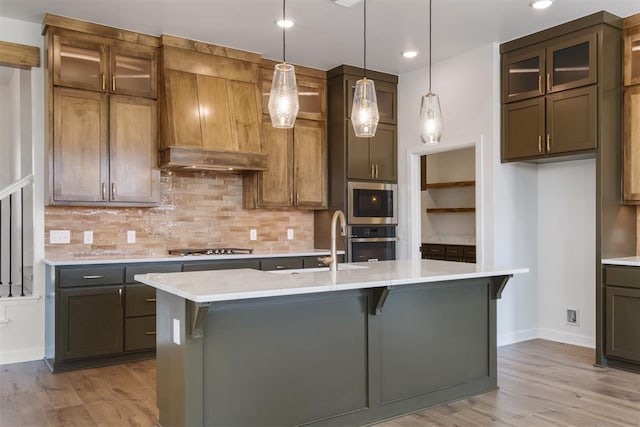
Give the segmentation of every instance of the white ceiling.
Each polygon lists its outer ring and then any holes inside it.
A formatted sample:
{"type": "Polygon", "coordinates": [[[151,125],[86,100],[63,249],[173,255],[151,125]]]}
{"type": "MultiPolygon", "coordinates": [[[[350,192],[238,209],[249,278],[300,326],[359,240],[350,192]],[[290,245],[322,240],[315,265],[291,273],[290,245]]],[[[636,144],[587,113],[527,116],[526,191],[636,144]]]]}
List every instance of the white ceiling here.
{"type": "MultiPolygon", "coordinates": [[[[155,35],[166,33],[259,53],[267,58],[282,60],[282,40],[280,28],[274,24],[281,14],[282,0],[0,0],[0,16],[41,23],[44,12],[48,12],[155,35]]],[[[640,0],[557,0],[548,10],[538,11],[531,8],[528,0],[433,0],[433,61],[437,62],[490,42],[503,42],[595,12],[605,10],[622,17],[640,12],[640,0]]],[[[363,65],[363,7],[361,2],[351,9],[336,5],[329,0],[288,0],[286,15],[295,21],[295,26],[287,31],[287,61],[327,70],[339,64],[363,65]]],[[[423,67],[428,59],[428,0],[367,0],[367,68],[398,74],[423,67]],[[421,53],[413,60],[403,59],[401,51],[415,49],[421,53]]]]}

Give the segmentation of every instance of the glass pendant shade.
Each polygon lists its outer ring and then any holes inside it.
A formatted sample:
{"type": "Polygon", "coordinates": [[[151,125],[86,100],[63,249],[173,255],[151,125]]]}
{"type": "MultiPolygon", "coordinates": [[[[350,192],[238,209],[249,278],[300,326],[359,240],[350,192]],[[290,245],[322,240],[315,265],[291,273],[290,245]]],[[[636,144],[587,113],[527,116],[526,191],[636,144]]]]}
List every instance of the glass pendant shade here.
{"type": "Polygon", "coordinates": [[[423,96],[422,96],[419,125],[420,125],[420,135],[423,143],[430,144],[441,142],[440,140],[443,130],[443,122],[438,95],[430,92],[423,96]]]}
{"type": "Polygon", "coordinates": [[[294,66],[286,63],[278,63],[275,67],[268,104],[268,109],[273,127],[280,128],[293,128],[299,108],[298,94],[294,66]]]}
{"type": "Polygon", "coordinates": [[[357,81],[354,94],[351,116],[352,124],[356,137],[371,137],[375,136],[379,119],[379,114],[374,81],[366,78],[357,81]]]}

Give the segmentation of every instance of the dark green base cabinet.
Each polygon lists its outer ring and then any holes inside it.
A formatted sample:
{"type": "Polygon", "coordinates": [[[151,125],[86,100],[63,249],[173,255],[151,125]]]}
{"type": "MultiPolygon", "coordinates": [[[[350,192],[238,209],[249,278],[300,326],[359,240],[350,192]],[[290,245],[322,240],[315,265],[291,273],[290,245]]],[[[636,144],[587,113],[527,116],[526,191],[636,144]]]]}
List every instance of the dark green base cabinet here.
{"type": "Polygon", "coordinates": [[[606,357],[609,365],[635,371],[640,373],[640,268],[635,267],[607,266],[605,270],[606,298],[606,357]]]}
{"type": "Polygon", "coordinates": [[[47,268],[50,278],[47,282],[47,300],[45,308],[47,323],[45,338],[45,361],[54,372],[104,365],[153,357],[155,353],[155,313],[156,293],[154,288],[137,283],[132,279],[135,274],[150,272],[176,272],[182,269],[182,263],[142,264],[87,265],[47,268]]]}
{"type": "Polygon", "coordinates": [[[491,278],[454,281],[400,286],[390,289],[386,299],[380,298],[381,288],[198,304],[158,290],[157,397],[161,426],[198,426],[221,425],[245,426],[268,425],[286,426],[308,424],[332,426],[361,425],[411,412],[426,407],[496,389],[496,300],[491,298],[491,278]],[[384,301],[381,312],[374,309],[384,301]]]}

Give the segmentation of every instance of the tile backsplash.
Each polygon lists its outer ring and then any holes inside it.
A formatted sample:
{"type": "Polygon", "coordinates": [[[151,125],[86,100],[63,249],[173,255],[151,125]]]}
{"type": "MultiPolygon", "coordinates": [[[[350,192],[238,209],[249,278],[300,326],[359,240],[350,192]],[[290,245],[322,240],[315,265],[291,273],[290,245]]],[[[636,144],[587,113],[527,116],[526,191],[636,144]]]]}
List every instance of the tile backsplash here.
{"type": "Polygon", "coordinates": [[[195,172],[162,172],[161,183],[161,204],[152,208],[108,208],[48,206],[45,210],[45,257],[55,259],[142,257],[165,256],[168,248],[197,247],[230,247],[251,248],[260,252],[286,252],[313,248],[313,212],[293,209],[271,210],[264,209],[246,210],[242,208],[242,177],[239,173],[195,172]],[[70,244],[50,244],[49,239],[49,230],[71,230],[71,240],[70,244]],[[93,231],[93,244],[83,244],[84,231],[93,231]],[[136,233],[136,243],[127,243],[127,233],[130,229],[136,233]],[[257,229],[257,240],[250,241],[250,229],[257,229]],[[294,240],[287,240],[287,229],[294,229],[294,240]]]}

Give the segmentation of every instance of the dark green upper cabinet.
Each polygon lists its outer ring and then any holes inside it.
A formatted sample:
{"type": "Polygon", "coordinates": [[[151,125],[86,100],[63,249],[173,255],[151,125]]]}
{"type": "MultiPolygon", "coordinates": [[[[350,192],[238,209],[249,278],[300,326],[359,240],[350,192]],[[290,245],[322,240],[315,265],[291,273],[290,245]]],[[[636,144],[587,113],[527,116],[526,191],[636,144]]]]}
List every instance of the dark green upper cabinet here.
{"type": "Polygon", "coordinates": [[[602,127],[614,122],[620,113],[620,107],[614,99],[617,95],[609,89],[620,85],[621,55],[620,29],[614,25],[616,17],[605,12],[600,12],[501,45],[502,138],[501,143],[501,162],[528,161],[535,162],[579,158],[585,156],[595,156],[600,140],[600,132],[607,130],[602,127]]]}

